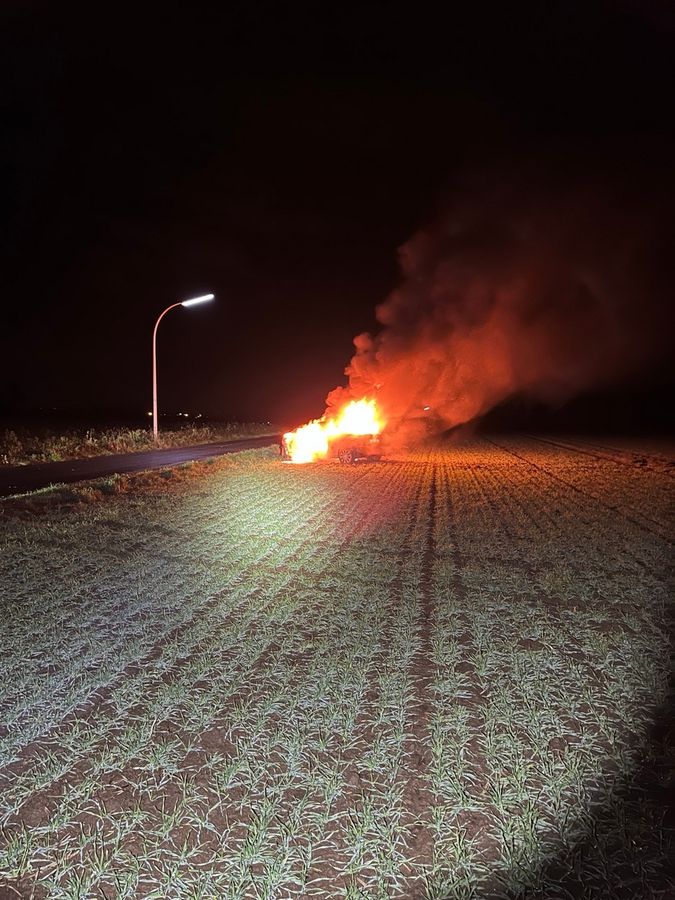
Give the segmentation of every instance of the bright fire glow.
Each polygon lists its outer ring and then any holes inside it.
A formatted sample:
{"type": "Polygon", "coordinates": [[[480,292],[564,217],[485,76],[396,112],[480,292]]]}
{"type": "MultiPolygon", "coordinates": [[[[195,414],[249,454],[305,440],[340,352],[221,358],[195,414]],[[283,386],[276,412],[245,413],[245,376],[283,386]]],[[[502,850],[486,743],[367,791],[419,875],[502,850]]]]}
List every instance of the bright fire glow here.
{"type": "Polygon", "coordinates": [[[284,435],[287,452],[293,463],[307,463],[326,456],[329,452],[331,441],[339,437],[351,435],[358,436],[375,435],[380,433],[385,424],[374,400],[366,398],[356,401],[350,401],[334,416],[313,420],[297,429],[284,435]]]}

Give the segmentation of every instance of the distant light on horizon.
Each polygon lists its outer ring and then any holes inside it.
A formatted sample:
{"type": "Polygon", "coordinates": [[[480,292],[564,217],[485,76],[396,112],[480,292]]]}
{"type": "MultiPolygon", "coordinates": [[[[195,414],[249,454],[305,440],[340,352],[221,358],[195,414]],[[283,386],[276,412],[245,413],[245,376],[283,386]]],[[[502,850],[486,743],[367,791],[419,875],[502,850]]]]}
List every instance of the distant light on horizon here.
{"type": "Polygon", "coordinates": [[[189,307],[201,303],[213,300],[215,297],[215,295],[211,293],[204,295],[181,302],[182,307],[189,307]]]}

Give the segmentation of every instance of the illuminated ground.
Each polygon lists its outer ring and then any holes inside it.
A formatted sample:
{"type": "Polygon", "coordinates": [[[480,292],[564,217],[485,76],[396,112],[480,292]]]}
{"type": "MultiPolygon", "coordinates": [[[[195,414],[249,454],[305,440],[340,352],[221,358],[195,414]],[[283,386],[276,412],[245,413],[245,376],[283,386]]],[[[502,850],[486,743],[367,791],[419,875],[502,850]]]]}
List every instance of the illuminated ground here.
{"type": "Polygon", "coordinates": [[[128,494],[38,514],[9,506],[2,525],[0,700],[0,897],[312,898],[665,897],[667,767],[668,605],[673,467],[661,450],[576,443],[572,448],[525,439],[498,439],[365,465],[288,466],[265,450],[221,460],[204,476],[154,492],[128,494]]]}

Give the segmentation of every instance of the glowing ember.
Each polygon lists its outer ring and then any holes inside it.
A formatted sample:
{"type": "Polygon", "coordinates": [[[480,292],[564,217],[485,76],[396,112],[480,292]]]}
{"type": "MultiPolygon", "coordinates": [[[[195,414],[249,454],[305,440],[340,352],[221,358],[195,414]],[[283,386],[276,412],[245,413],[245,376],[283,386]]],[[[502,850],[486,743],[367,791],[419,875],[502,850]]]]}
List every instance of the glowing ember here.
{"type": "Polygon", "coordinates": [[[285,447],[291,461],[295,463],[306,463],[327,456],[331,441],[339,437],[351,435],[360,436],[379,434],[385,424],[374,400],[365,398],[357,401],[351,401],[342,408],[337,415],[314,420],[295,430],[284,435],[285,447]]]}

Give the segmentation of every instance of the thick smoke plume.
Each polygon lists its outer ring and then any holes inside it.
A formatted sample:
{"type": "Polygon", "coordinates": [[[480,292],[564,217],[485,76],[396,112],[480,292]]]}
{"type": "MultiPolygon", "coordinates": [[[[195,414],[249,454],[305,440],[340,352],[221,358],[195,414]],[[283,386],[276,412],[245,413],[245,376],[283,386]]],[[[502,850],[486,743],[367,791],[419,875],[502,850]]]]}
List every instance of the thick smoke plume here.
{"type": "Polygon", "coordinates": [[[654,207],[625,184],[606,178],[591,189],[583,183],[535,186],[536,176],[476,177],[454,194],[450,209],[399,249],[403,282],[375,311],[382,328],[375,336],[365,333],[354,338],[356,352],[346,370],[350,386],[332,391],[327,400],[329,410],[351,397],[374,396],[392,425],[432,416],[441,429],[469,422],[516,393],[558,403],[587,388],[605,386],[639,367],[658,350],[661,319],[666,304],[653,273],[659,264],[659,226],[654,207]]]}

